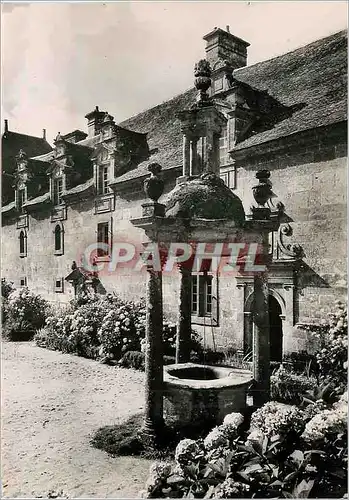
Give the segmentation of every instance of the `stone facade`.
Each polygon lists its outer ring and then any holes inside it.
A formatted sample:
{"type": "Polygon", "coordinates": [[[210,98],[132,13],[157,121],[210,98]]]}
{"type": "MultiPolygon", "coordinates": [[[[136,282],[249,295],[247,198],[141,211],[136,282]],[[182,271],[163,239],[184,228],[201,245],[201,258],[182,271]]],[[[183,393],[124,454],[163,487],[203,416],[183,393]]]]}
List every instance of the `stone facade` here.
{"type": "MultiPolygon", "coordinates": [[[[224,88],[212,87],[211,94],[228,123],[227,142],[229,161],[221,166],[222,179],[227,179],[225,171],[230,171],[229,187],[241,198],[246,214],[253,203],[252,191],[256,171],[265,168],[270,170],[276,202],[285,204],[284,235],[274,235],[271,251],[275,254],[269,275],[270,295],[277,301],[281,323],[283,352],[311,349],[312,345],[301,325],[319,322],[331,309],[335,300],[346,298],[346,217],[347,143],[346,122],[339,113],[339,102],[332,105],[333,119],[319,120],[317,127],[308,115],[310,126],[298,125],[299,130],[275,134],[286,120],[291,129],[299,113],[303,113],[303,104],[294,110],[285,97],[278,114],[270,111],[275,105],[272,94],[267,96],[253,86],[246,88],[249,67],[234,71],[219,63],[213,76],[225,76],[224,88]],[[256,105],[263,109],[265,114],[273,117],[272,123],[265,122],[262,128],[256,116],[256,105]],[[302,245],[304,255],[297,255],[287,242],[302,245]],[[251,124],[256,124],[254,133],[246,134],[251,124]],[[243,76],[239,84],[239,70],[243,76]]],[[[87,115],[89,136],[79,131],[56,138],[54,151],[33,160],[32,172],[37,161],[47,168],[47,188],[31,195],[22,207],[18,207],[18,184],[14,191],[13,201],[3,207],[2,259],[2,276],[20,286],[24,284],[54,304],[66,304],[74,295],[74,288],[64,279],[69,275],[73,261],[81,264],[83,251],[97,241],[98,223],[108,223],[108,243],[124,241],[141,244],[144,239],[144,232],[134,227],[129,220],[141,217],[142,204],[146,202],[143,186],[147,165],[155,160],[162,164],[165,192],[158,202],[163,203],[182,171],[183,130],[176,118],[178,112],[188,108],[194,94],[190,91],[181,97],[117,126],[110,115],[97,109],[87,115]],[[57,206],[53,200],[52,184],[58,167],[66,173],[67,185],[63,186],[63,201],[57,206]],[[105,194],[99,192],[100,166],[109,165],[109,188],[105,194]],[[61,253],[55,252],[55,228],[59,222],[64,242],[61,253]],[[19,250],[21,231],[27,247],[23,255],[19,250]],[[57,151],[62,141],[70,151],[69,155],[57,151]]],[[[253,283],[246,276],[213,276],[211,298],[216,302],[215,319],[212,312],[205,317],[192,317],[193,328],[199,331],[207,344],[217,347],[249,348],[252,335],[251,308],[253,283]]],[[[126,267],[114,273],[107,271],[108,263],[104,261],[104,269],[99,271],[100,291],[104,293],[115,292],[124,298],[135,300],[145,295],[146,270],[136,274],[126,267]]],[[[174,271],[163,277],[164,315],[174,322],[178,320],[179,273],[174,271]]],[[[229,49],[229,36],[224,35],[224,53],[229,49]]],[[[212,47],[214,32],[209,37],[209,52],[212,47]]],[[[251,80],[258,70],[251,66],[251,80]]],[[[275,59],[286,62],[288,54],[275,59]]],[[[323,46],[334,42],[325,38],[323,46]]],[[[280,91],[275,101],[282,102],[280,91]]],[[[300,90],[307,82],[299,81],[300,90]]],[[[321,106],[321,99],[316,106],[317,113],[321,106]]],[[[184,141],[188,154],[190,145],[184,141]]],[[[322,49],[318,41],[315,50],[322,49]]],[[[218,32],[217,44],[222,37],[218,32]]],[[[309,54],[309,66],[313,63],[309,54]]]]}

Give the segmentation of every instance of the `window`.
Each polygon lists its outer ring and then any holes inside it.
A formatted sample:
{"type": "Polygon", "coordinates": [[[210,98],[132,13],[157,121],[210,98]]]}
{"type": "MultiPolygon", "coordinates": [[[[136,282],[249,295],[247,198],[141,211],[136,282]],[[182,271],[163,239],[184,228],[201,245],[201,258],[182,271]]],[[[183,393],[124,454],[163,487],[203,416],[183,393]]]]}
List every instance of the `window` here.
{"type": "Polygon", "coordinates": [[[18,190],[18,207],[19,211],[23,211],[23,206],[26,201],[26,195],[25,188],[22,188],[18,190]]]}
{"type": "Polygon", "coordinates": [[[63,181],[62,177],[57,178],[53,179],[53,201],[54,205],[61,205],[63,202],[62,196],[63,192],[63,181]]]}
{"type": "Polygon", "coordinates": [[[97,254],[99,257],[103,256],[107,256],[109,253],[109,225],[108,221],[103,223],[99,223],[97,227],[97,245],[103,244],[101,245],[102,246],[97,248],[97,254]],[[108,249],[104,246],[108,244],[108,249]]]}
{"type": "Polygon", "coordinates": [[[57,293],[63,293],[64,291],[64,279],[62,278],[56,278],[55,280],[54,287],[54,291],[57,293]]]}
{"type": "Polygon", "coordinates": [[[221,171],[220,176],[221,178],[227,186],[231,189],[235,189],[236,187],[236,168],[234,167],[227,170],[221,171]]]}
{"type": "Polygon", "coordinates": [[[54,234],[54,251],[55,255],[62,255],[63,253],[63,236],[64,234],[63,225],[59,223],[55,225],[54,234]]]}
{"type": "Polygon", "coordinates": [[[228,152],[228,130],[227,125],[222,128],[221,135],[219,139],[219,146],[220,162],[220,166],[224,166],[230,164],[231,160],[230,156],[228,152]]]}
{"type": "Polygon", "coordinates": [[[25,231],[23,230],[21,230],[19,236],[20,258],[21,257],[26,257],[27,255],[27,236],[25,231]]]}
{"type": "Polygon", "coordinates": [[[101,195],[109,192],[109,186],[108,188],[109,180],[109,169],[108,165],[103,165],[98,167],[98,172],[97,189],[97,193],[101,195]]]}
{"type": "Polygon", "coordinates": [[[211,317],[213,310],[212,304],[213,300],[213,290],[212,286],[213,280],[213,276],[206,273],[201,274],[192,276],[192,314],[201,317],[211,317]]]}
{"type": "Polygon", "coordinates": [[[20,287],[26,287],[27,285],[27,279],[26,277],[22,277],[21,279],[20,277],[20,287]]]}

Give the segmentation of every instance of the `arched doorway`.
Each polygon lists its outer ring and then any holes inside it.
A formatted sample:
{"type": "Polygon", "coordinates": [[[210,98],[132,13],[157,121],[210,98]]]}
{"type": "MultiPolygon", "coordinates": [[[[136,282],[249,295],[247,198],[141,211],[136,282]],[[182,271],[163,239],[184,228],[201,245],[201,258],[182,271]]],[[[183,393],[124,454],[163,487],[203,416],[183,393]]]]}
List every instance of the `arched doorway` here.
{"type": "MultiPolygon", "coordinates": [[[[270,360],[279,362],[282,361],[283,349],[283,328],[282,315],[283,313],[282,308],[277,298],[273,294],[269,294],[269,313],[270,335],[270,360]]],[[[245,305],[244,322],[244,354],[247,355],[248,353],[252,354],[253,344],[253,293],[248,298],[245,305]]]]}

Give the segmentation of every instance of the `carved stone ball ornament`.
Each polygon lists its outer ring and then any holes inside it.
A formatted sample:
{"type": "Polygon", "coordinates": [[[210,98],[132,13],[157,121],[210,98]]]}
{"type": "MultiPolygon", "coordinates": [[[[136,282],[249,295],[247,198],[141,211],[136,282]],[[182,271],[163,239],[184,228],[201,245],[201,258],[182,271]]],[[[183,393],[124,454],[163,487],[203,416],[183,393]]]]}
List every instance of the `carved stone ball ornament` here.
{"type": "Polygon", "coordinates": [[[161,173],[162,167],[157,163],[152,163],[148,166],[148,170],[151,172],[151,176],[144,181],[144,190],[146,194],[152,201],[157,202],[164,190],[164,182],[159,176],[160,171],[161,173]]]}
{"type": "Polygon", "coordinates": [[[210,103],[210,99],[207,92],[211,85],[211,74],[212,74],[210,65],[208,61],[204,59],[195,64],[194,71],[195,81],[194,79],[195,86],[199,93],[197,103],[203,105],[210,103]]]}
{"type": "Polygon", "coordinates": [[[270,180],[270,171],[265,169],[266,170],[261,170],[256,173],[256,177],[260,183],[252,187],[253,193],[254,198],[257,203],[259,207],[264,207],[267,201],[271,198],[272,194],[272,184],[270,180]]]}

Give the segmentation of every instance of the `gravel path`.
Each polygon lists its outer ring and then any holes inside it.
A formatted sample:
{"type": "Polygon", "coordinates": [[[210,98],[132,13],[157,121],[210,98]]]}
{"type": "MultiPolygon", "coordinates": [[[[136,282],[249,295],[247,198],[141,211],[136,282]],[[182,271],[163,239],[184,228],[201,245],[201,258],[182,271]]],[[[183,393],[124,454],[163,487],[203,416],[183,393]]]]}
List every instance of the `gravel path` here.
{"type": "Polygon", "coordinates": [[[2,346],[2,472],[3,485],[2,498],[44,496],[50,490],[62,490],[74,498],[137,498],[139,492],[144,486],[150,464],[148,460],[130,457],[111,458],[104,452],[93,448],[89,443],[92,434],[101,426],[116,424],[143,409],[143,373],[135,371],[107,366],[91,360],[40,348],[31,343],[4,343],[2,346]]]}

